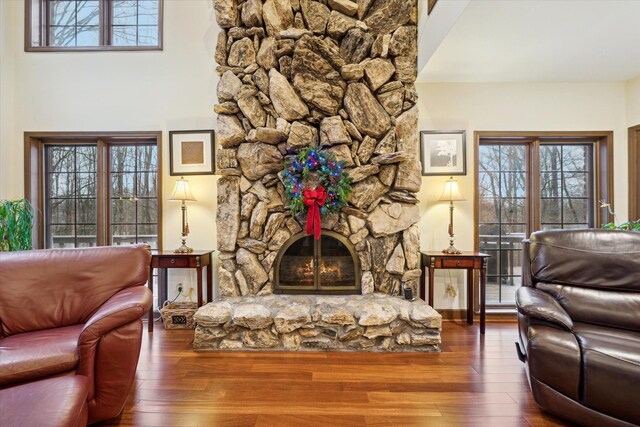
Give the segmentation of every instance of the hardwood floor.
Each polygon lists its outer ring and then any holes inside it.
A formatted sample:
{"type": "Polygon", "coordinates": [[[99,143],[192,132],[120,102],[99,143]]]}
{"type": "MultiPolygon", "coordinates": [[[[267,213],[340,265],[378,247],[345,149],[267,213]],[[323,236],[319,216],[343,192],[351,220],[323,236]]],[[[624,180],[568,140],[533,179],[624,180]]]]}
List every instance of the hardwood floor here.
{"type": "Polygon", "coordinates": [[[165,331],[159,322],[151,337],[145,332],[135,384],[120,418],[103,424],[129,426],[446,426],[561,426],[566,424],[539,411],[532,398],[522,363],[516,358],[516,323],[488,323],[485,337],[478,336],[478,325],[468,326],[461,322],[444,322],[442,353],[252,352],[195,352],[191,350],[193,331],[165,331]]]}

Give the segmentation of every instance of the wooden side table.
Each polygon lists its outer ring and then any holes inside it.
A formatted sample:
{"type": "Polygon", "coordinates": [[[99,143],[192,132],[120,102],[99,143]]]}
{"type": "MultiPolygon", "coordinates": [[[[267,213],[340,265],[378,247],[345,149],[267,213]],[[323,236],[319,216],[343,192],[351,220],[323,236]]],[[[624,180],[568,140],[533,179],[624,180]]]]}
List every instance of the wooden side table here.
{"type": "Polygon", "coordinates": [[[477,252],[463,252],[460,254],[448,254],[441,252],[421,252],[422,266],[421,291],[421,296],[424,298],[426,294],[425,291],[426,269],[428,269],[429,284],[428,293],[428,301],[429,305],[433,306],[434,294],[434,273],[435,269],[467,269],[467,324],[473,324],[474,270],[479,270],[480,274],[480,330],[481,334],[485,334],[486,294],[486,273],[488,261],[490,255],[477,252]]]}
{"type": "MultiPolygon", "coordinates": [[[[163,303],[162,299],[167,297],[167,269],[178,268],[195,268],[197,271],[197,306],[199,307],[203,305],[202,268],[206,266],[207,280],[207,302],[210,302],[212,298],[212,258],[213,250],[204,250],[194,251],[190,253],[175,253],[171,251],[153,250],[148,282],[149,289],[153,292],[153,269],[157,267],[159,274],[159,306],[163,303]]],[[[153,332],[153,308],[149,311],[148,326],[148,332],[153,332]]]]}

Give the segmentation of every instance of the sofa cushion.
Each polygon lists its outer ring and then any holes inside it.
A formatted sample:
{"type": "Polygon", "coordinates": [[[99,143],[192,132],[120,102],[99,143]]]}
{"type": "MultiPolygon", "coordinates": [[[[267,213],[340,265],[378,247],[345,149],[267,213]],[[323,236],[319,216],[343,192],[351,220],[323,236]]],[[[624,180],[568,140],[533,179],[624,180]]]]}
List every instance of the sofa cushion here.
{"type": "Polygon", "coordinates": [[[47,379],[0,390],[0,423],[3,427],[34,426],[67,427],[75,427],[86,426],[88,415],[87,392],[87,377],[73,375],[64,377],[47,379]]]}
{"type": "Polygon", "coordinates": [[[71,326],[19,334],[0,339],[0,385],[32,380],[46,376],[58,374],[75,369],[79,361],[78,340],[84,325],[71,326]]]}
{"type": "Polygon", "coordinates": [[[640,333],[581,323],[574,323],[574,331],[582,348],[583,358],[583,404],[595,410],[635,424],[640,424],[640,405],[638,405],[638,380],[640,376],[640,333]]]}

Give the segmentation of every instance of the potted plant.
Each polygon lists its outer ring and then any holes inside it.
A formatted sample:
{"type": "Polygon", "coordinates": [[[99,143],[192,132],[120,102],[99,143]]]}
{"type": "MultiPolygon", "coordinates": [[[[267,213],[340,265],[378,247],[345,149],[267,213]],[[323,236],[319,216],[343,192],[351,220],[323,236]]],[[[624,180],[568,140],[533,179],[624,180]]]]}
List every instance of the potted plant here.
{"type": "Polygon", "coordinates": [[[609,213],[614,219],[614,221],[603,225],[602,226],[603,229],[617,230],[632,231],[636,231],[640,232],[640,219],[636,220],[630,220],[618,225],[615,213],[612,210],[610,204],[604,201],[600,201],[600,207],[605,207],[608,209],[609,213]]]}
{"type": "Polygon", "coordinates": [[[27,250],[32,248],[33,209],[29,201],[23,199],[18,200],[4,200],[0,201],[0,252],[27,250]]]}

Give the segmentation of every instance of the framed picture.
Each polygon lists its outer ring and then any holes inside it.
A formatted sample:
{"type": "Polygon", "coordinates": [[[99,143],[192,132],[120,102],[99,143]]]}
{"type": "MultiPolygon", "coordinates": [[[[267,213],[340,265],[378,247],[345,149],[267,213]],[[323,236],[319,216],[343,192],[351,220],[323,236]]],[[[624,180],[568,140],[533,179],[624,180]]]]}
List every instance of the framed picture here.
{"type": "Polygon", "coordinates": [[[196,131],[170,131],[170,176],[196,175],[215,174],[215,142],[213,130],[198,130],[196,131]]]}
{"type": "Polygon", "coordinates": [[[422,175],[427,176],[450,175],[466,175],[466,131],[462,130],[458,131],[420,131],[420,158],[422,165],[422,175]]]}

